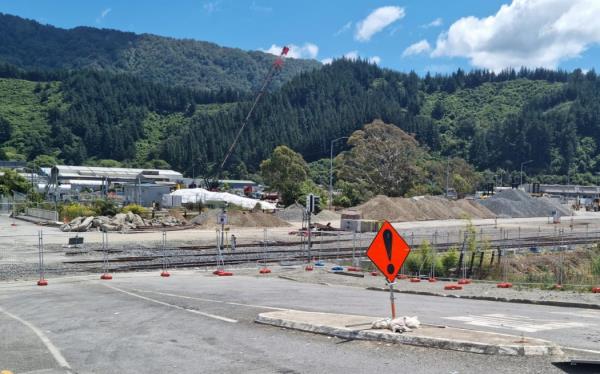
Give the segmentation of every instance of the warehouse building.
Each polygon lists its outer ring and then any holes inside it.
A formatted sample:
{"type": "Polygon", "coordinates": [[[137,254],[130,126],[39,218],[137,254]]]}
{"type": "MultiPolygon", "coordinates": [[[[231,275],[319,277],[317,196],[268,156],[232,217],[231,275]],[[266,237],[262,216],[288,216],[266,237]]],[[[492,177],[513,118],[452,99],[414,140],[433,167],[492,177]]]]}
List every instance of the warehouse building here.
{"type": "Polygon", "coordinates": [[[49,171],[49,180],[47,190],[50,195],[56,195],[57,198],[61,199],[62,195],[77,193],[83,191],[101,192],[105,194],[111,192],[122,195],[125,185],[136,185],[149,184],[160,185],[174,188],[178,184],[182,183],[184,177],[181,173],[171,170],[126,168],[78,166],[58,165],[53,167],[49,171]]]}

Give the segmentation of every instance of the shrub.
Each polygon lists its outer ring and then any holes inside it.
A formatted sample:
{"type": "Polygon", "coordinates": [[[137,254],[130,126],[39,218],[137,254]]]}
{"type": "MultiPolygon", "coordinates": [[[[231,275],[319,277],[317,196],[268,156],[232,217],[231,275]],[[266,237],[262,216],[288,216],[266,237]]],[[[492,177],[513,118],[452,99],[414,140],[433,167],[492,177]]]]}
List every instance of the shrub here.
{"type": "Polygon", "coordinates": [[[72,203],[68,205],[63,205],[60,209],[60,214],[62,218],[66,218],[70,220],[80,216],[84,216],[86,217],[95,215],[95,211],[86,206],[80,204],[72,203]]]}
{"type": "Polygon", "coordinates": [[[451,247],[443,256],[441,260],[444,272],[447,276],[449,274],[451,269],[455,269],[458,265],[458,261],[459,257],[458,249],[455,247],[451,247]]]}
{"type": "Polygon", "coordinates": [[[148,210],[142,206],[137,204],[131,204],[122,208],[121,211],[122,213],[126,213],[130,212],[141,216],[146,215],[148,210]]]}
{"type": "Polygon", "coordinates": [[[93,209],[96,213],[97,215],[104,216],[113,216],[117,214],[118,210],[116,202],[111,200],[96,200],[93,204],[93,209]]]}

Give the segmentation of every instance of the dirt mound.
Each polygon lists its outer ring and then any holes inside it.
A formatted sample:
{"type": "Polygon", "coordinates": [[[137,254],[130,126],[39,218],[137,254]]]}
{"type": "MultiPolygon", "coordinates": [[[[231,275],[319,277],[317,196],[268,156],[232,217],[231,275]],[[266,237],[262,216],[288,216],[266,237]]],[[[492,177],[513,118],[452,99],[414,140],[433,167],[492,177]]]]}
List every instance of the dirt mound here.
{"type": "Polygon", "coordinates": [[[292,204],[287,207],[276,212],[275,215],[279,218],[285,221],[292,222],[301,222],[303,219],[303,212],[305,211],[305,207],[300,204],[296,202],[296,203],[292,204]]]}
{"type": "Polygon", "coordinates": [[[341,214],[335,212],[330,210],[325,209],[320,212],[316,215],[314,219],[319,222],[329,221],[333,222],[334,221],[340,222],[339,221],[341,217],[341,214]]]}
{"type": "Polygon", "coordinates": [[[547,217],[551,215],[553,211],[557,211],[562,216],[567,216],[572,214],[572,212],[555,200],[544,197],[539,198],[530,196],[529,194],[523,191],[514,189],[510,189],[498,193],[493,196],[481,201],[480,204],[486,207],[500,217],[520,218],[531,217],[547,217]]]}
{"type": "Polygon", "coordinates": [[[453,201],[442,197],[428,196],[422,196],[410,198],[391,198],[383,195],[379,195],[354,209],[361,213],[364,219],[383,220],[388,220],[396,222],[469,218],[494,218],[495,214],[486,208],[470,200],[461,200],[453,201]]]}
{"type": "MultiPolygon", "coordinates": [[[[228,226],[243,227],[284,227],[291,225],[273,214],[258,212],[254,212],[234,210],[228,212],[228,226]]],[[[193,225],[194,224],[200,225],[206,228],[211,228],[219,226],[217,223],[217,217],[221,210],[217,209],[212,209],[207,211],[203,212],[192,220],[193,225]]]]}

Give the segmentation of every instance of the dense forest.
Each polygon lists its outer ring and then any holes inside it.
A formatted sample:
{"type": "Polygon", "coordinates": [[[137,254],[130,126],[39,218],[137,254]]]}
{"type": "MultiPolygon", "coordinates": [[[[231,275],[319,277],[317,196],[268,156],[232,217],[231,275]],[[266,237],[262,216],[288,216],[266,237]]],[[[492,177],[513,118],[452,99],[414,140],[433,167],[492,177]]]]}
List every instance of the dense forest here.
{"type": "MultiPolygon", "coordinates": [[[[328,65],[298,73],[286,62],[282,74],[295,74],[293,78],[277,76],[284,84],[268,93],[258,105],[226,169],[234,176],[257,171],[261,161],[267,159],[276,145],[287,145],[310,162],[329,157],[330,140],[350,134],[376,119],[395,125],[415,137],[428,153],[439,159],[450,157],[461,158],[490,175],[512,175],[527,161],[526,173],[544,181],[572,181],[586,183],[594,181],[600,170],[600,80],[594,71],[507,70],[500,73],[478,70],[467,72],[459,70],[449,75],[420,75],[383,69],[366,61],[339,59],[328,65]]],[[[183,87],[180,82],[171,81],[176,74],[166,71],[167,80],[137,75],[127,69],[99,68],[123,37],[137,39],[136,35],[107,30],[85,29],[62,30],[9,16],[0,16],[0,27],[11,31],[1,33],[0,54],[0,158],[33,161],[38,165],[55,163],[171,167],[188,173],[200,173],[221,160],[250,105],[252,95],[248,91],[257,81],[208,74],[215,84],[183,87]],[[80,52],[76,44],[62,55],[43,54],[36,50],[61,40],[64,50],[76,33],[84,31],[80,52]],[[95,55],[86,53],[82,48],[91,48],[89,34],[105,36],[95,55]],[[85,63],[75,63],[77,53],[86,59],[85,63]]],[[[267,68],[276,57],[265,54],[263,67],[267,68]]],[[[335,154],[348,147],[339,141],[335,154]]],[[[210,64],[199,58],[198,65],[210,64]]]]}
{"type": "MultiPolygon", "coordinates": [[[[257,51],[248,52],[238,49],[221,47],[213,43],[190,40],[180,40],[148,34],[142,35],[114,30],[79,27],[67,30],[10,15],[0,13],[0,60],[25,69],[78,70],[82,69],[101,70],[117,73],[128,73],[156,83],[199,89],[233,89],[247,92],[257,88],[272,63],[272,55],[257,51]]],[[[299,72],[320,67],[320,62],[309,60],[288,59],[286,69],[273,81],[273,88],[277,88],[299,72]]]]}

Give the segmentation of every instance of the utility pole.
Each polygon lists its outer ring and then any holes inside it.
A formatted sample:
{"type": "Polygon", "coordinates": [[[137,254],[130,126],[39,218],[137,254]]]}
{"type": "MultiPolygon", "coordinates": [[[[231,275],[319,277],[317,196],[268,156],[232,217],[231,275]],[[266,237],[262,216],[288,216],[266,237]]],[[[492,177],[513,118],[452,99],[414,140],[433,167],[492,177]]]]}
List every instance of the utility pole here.
{"type": "Polygon", "coordinates": [[[521,163],[520,168],[520,185],[524,184],[523,183],[523,169],[524,165],[526,165],[532,162],[533,162],[533,160],[529,160],[525,162],[523,162],[521,163]]]}
{"type": "Polygon", "coordinates": [[[330,165],[329,186],[329,203],[328,205],[330,210],[332,209],[333,191],[333,176],[332,178],[333,172],[333,146],[336,141],[343,139],[348,139],[348,137],[342,137],[331,140],[330,147],[330,165]]]}
{"type": "Polygon", "coordinates": [[[446,172],[446,186],[445,190],[446,194],[446,198],[448,198],[449,184],[449,172],[450,174],[449,167],[450,158],[448,155],[447,159],[446,172]]]}

